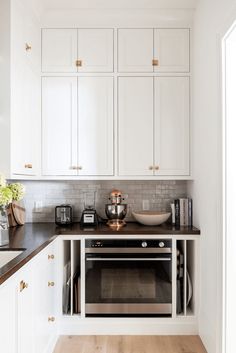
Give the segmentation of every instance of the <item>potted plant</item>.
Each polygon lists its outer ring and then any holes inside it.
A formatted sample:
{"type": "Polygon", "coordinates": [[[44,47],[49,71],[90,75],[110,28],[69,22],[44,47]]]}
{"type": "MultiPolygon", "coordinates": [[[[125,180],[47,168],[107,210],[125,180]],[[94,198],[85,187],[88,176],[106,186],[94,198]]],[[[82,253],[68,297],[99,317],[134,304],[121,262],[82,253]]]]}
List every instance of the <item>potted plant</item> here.
{"type": "MultiPolygon", "coordinates": [[[[0,174],[0,235],[4,233],[8,232],[9,225],[10,226],[14,226],[18,224],[22,224],[25,222],[17,222],[14,217],[14,205],[17,206],[17,202],[18,202],[23,199],[24,194],[25,190],[24,186],[20,183],[7,183],[5,178],[4,176],[0,174]]],[[[19,206],[18,207],[22,210],[20,211],[24,213],[25,209],[19,206]]],[[[25,217],[19,217],[23,219],[25,217]]]]}

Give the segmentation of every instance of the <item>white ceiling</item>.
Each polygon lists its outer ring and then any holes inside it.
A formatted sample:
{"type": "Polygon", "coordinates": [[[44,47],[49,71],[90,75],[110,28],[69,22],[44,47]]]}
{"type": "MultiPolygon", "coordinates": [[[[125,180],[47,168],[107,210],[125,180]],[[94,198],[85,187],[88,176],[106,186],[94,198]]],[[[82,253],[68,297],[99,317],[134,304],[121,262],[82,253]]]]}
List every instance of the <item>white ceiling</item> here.
{"type": "Polygon", "coordinates": [[[38,1],[44,10],[54,10],[85,9],[153,9],[172,9],[170,8],[179,9],[194,9],[196,6],[198,0],[38,0],[38,1]]]}

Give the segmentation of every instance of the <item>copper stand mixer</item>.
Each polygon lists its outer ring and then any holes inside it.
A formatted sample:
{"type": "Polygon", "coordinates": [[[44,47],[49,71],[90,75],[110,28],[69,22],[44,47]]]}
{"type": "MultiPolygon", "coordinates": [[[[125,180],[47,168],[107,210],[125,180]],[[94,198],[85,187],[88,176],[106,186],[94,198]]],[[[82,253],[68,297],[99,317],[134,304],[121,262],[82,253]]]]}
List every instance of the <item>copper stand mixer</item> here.
{"type": "Polygon", "coordinates": [[[113,229],[118,230],[127,224],[124,220],[124,219],[127,213],[127,204],[122,204],[123,198],[120,190],[113,190],[110,194],[109,200],[111,201],[111,204],[106,204],[105,207],[105,211],[107,216],[109,220],[108,219],[107,225],[113,229]]]}

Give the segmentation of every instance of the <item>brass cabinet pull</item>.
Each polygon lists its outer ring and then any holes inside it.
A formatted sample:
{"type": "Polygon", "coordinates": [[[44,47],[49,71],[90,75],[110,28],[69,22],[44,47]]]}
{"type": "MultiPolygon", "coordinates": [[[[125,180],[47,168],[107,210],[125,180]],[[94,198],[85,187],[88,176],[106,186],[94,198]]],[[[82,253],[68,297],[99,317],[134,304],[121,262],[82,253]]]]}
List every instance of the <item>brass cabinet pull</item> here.
{"type": "Polygon", "coordinates": [[[152,60],[152,65],[154,66],[158,66],[159,64],[159,60],[155,59],[152,60]]]}
{"type": "Polygon", "coordinates": [[[76,60],[76,65],[77,67],[81,67],[82,65],[82,60],[76,60]]]}
{"type": "Polygon", "coordinates": [[[55,258],[53,254],[49,255],[48,256],[48,260],[53,260],[55,258]]]}
{"type": "Polygon", "coordinates": [[[53,287],[55,284],[53,281],[48,281],[48,287],[53,287]]]}
{"type": "Polygon", "coordinates": [[[155,166],[155,170],[159,170],[159,166],[155,166]]]}
{"type": "Polygon", "coordinates": [[[70,169],[75,170],[82,170],[82,166],[71,166],[70,169]]]}
{"type": "Polygon", "coordinates": [[[30,51],[32,48],[32,46],[30,44],[26,43],[25,44],[25,49],[26,51],[30,51]]]}
{"type": "Polygon", "coordinates": [[[55,317],[48,317],[48,322],[54,322],[55,321],[55,317]]]}
{"type": "Polygon", "coordinates": [[[150,165],[149,170],[153,170],[154,168],[155,167],[151,166],[150,165]]]}
{"type": "Polygon", "coordinates": [[[28,288],[28,283],[27,283],[22,280],[20,283],[20,291],[21,293],[24,289],[28,288]]]}
{"type": "Polygon", "coordinates": [[[33,168],[32,164],[28,163],[30,164],[26,164],[25,163],[24,168],[28,169],[32,169],[33,168]]]}

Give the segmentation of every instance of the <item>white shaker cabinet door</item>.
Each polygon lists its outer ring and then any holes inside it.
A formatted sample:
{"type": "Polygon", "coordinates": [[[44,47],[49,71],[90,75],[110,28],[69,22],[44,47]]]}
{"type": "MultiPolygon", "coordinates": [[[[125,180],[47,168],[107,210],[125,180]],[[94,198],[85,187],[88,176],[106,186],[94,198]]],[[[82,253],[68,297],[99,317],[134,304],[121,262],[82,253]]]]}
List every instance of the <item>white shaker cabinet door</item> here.
{"type": "Polygon", "coordinates": [[[189,175],[189,77],[156,77],[155,79],[155,135],[155,166],[160,168],[155,171],[156,175],[189,175]]]}
{"type": "Polygon", "coordinates": [[[17,350],[16,329],[15,331],[16,323],[16,290],[15,286],[14,279],[10,279],[0,286],[0,340],[1,352],[8,353],[14,353],[18,352],[17,350]]]}
{"type": "Polygon", "coordinates": [[[32,70],[30,66],[23,65],[21,68],[20,65],[15,67],[12,71],[14,74],[15,79],[13,83],[12,96],[12,104],[11,108],[12,126],[11,134],[12,142],[12,162],[11,169],[13,175],[36,175],[39,171],[40,147],[40,78],[32,70]]]}
{"type": "Polygon", "coordinates": [[[78,80],[78,155],[79,175],[113,175],[113,77],[80,77],[78,80]]]}
{"type": "Polygon", "coordinates": [[[153,175],[152,167],[153,165],[153,77],[120,77],[118,83],[118,148],[119,160],[118,162],[119,176],[140,176],[153,175]]]}
{"type": "Polygon", "coordinates": [[[113,29],[78,29],[78,58],[81,62],[81,64],[78,68],[78,72],[113,72],[113,29]]]}
{"type": "Polygon", "coordinates": [[[39,353],[46,352],[48,347],[54,338],[56,332],[56,328],[55,305],[57,293],[57,284],[55,272],[56,267],[55,265],[56,257],[55,252],[55,247],[53,243],[44,249],[34,260],[34,317],[38,319],[35,320],[35,336],[34,341],[35,349],[35,353],[39,353]],[[49,255],[54,255],[55,257],[52,259],[48,258],[49,255]]]}
{"type": "Polygon", "coordinates": [[[189,72],[190,66],[190,60],[189,29],[154,29],[154,59],[158,60],[158,65],[154,66],[155,68],[155,72],[189,72]]]}
{"type": "Polygon", "coordinates": [[[17,279],[17,329],[18,353],[34,353],[34,322],[33,311],[33,283],[32,285],[33,279],[31,270],[28,266],[28,269],[21,271],[17,279]]]}
{"type": "Polygon", "coordinates": [[[42,29],[42,72],[56,72],[60,73],[67,72],[77,72],[76,59],[77,61],[77,29],[42,29]]]}
{"type": "Polygon", "coordinates": [[[153,72],[152,59],[153,61],[153,29],[118,29],[118,72],[153,72]]]}
{"type": "Polygon", "coordinates": [[[77,175],[76,165],[77,166],[77,77],[44,77],[42,80],[42,175],[77,175]]]}

